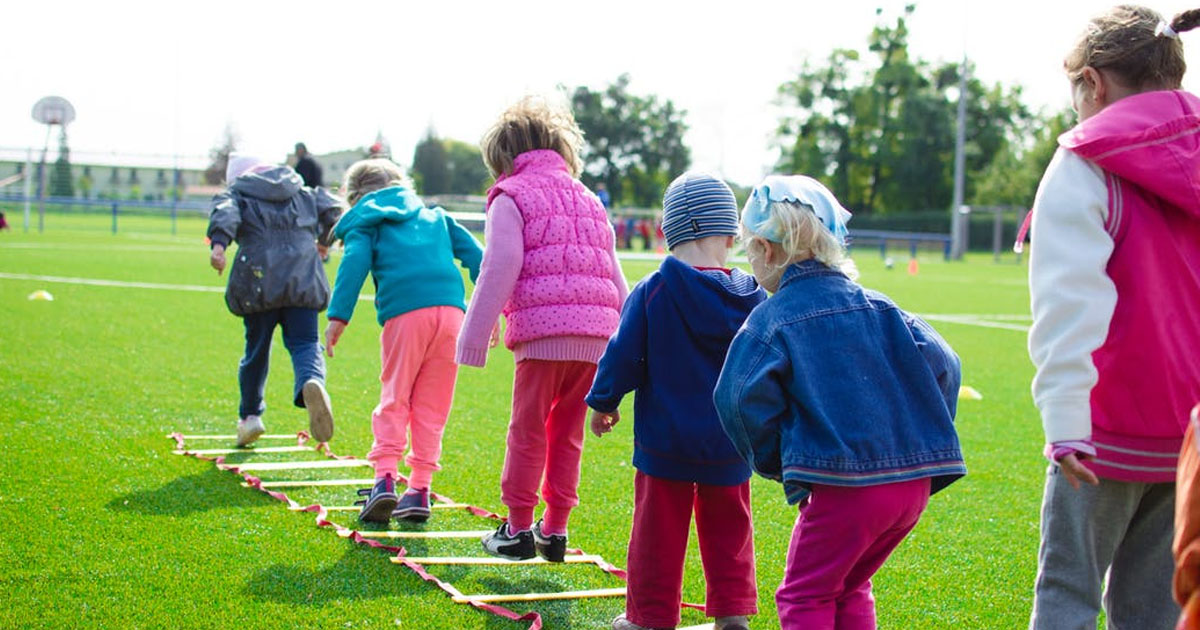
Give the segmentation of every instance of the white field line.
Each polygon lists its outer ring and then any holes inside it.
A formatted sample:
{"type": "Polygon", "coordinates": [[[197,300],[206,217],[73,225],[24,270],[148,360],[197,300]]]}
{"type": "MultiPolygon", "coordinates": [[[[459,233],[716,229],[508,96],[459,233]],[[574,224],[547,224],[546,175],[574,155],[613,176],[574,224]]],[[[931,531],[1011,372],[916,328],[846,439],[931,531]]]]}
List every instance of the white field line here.
{"type": "Polygon", "coordinates": [[[1016,331],[1021,332],[1029,332],[1030,326],[997,321],[990,321],[990,316],[984,315],[962,315],[918,314],[924,319],[930,321],[946,323],[1016,331]]]}

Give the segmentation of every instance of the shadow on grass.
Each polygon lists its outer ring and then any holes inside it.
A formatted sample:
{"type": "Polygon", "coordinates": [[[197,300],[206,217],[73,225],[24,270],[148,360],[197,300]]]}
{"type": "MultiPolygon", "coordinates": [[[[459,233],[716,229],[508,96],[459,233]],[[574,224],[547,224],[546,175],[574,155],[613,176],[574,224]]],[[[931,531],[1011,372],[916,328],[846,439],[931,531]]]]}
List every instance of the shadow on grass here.
{"type": "Polygon", "coordinates": [[[364,549],[355,545],[333,564],[314,569],[302,566],[277,564],[259,572],[243,586],[243,593],[252,599],[293,605],[318,606],[337,601],[366,600],[395,596],[423,588],[435,588],[425,585],[420,578],[388,561],[388,555],[381,551],[364,549]]]}
{"type": "Polygon", "coordinates": [[[194,475],[177,478],[156,489],[135,491],[115,498],[106,505],[108,510],[135,512],[141,514],[171,516],[185,516],[217,508],[236,507],[256,507],[273,503],[276,501],[262,493],[240,486],[237,476],[211,467],[202,472],[194,475]]]}

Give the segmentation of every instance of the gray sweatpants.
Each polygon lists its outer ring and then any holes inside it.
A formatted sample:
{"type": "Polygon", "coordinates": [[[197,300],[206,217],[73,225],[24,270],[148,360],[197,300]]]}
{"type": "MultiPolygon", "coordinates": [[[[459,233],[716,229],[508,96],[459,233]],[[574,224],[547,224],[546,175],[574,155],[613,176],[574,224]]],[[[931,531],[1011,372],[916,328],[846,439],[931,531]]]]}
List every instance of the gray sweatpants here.
{"type": "Polygon", "coordinates": [[[1123,482],[1101,478],[1099,486],[1082,483],[1079,490],[1073,489],[1054,463],[1048,471],[1041,516],[1041,537],[1031,630],[1096,630],[1101,603],[1101,588],[1108,573],[1103,598],[1108,630],[1172,630],[1180,612],[1172,597],[1171,584],[1174,567],[1171,549],[1174,513],[1175,484],[1123,482]]]}

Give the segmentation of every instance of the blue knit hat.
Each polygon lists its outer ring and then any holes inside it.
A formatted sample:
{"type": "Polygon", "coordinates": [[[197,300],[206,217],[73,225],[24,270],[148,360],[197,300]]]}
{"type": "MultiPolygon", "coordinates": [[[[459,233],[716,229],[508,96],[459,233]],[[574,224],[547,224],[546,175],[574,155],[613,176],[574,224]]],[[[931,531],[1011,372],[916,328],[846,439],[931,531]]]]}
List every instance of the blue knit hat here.
{"type": "Polygon", "coordinates": [[[686,242],[710,236],[738,235],[739,215],[733,191],[721,179],[704,173],[687,172],[675,179],[668,187],[664,195],[662,229],[668,249],[686,242]]]}

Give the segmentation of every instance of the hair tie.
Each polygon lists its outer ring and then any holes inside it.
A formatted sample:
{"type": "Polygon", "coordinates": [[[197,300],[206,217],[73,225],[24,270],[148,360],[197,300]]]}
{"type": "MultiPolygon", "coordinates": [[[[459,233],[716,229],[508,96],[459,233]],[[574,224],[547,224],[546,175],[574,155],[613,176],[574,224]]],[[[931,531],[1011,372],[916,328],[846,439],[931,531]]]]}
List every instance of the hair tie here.
{"type": "Polygon", "coordinates": [[[1179,39],[1179,35],[1166,20],[1158,22],[1158,23],[1155,29],[1155,37],[1165,37],[1173,39],[1179,39]]]}

